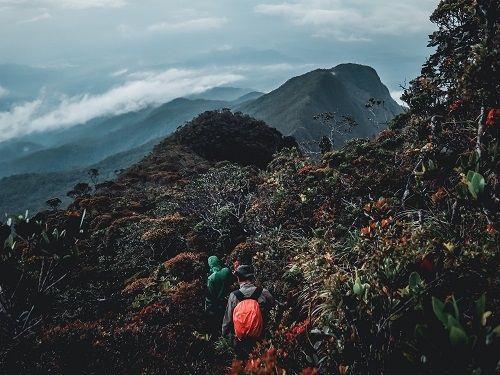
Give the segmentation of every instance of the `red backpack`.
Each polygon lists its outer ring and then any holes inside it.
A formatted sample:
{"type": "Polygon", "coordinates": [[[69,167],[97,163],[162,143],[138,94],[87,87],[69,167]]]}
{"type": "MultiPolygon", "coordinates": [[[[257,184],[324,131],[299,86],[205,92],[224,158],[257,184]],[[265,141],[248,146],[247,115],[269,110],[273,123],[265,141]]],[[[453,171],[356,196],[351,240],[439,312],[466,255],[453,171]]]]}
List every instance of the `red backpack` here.
{"type": "Polygon", "coordinates": [[[263,319],[261,310],[257,299],[262,295],[262,288],[256,288],[256,289],[251,296],[247,297],[239,290],[233,292],[239,302],[234,309],[233,314],[233,323],[236,337],[240,340],[245,337],[252,337],[257,338],[261,336],[263,329],[263,319]]]}

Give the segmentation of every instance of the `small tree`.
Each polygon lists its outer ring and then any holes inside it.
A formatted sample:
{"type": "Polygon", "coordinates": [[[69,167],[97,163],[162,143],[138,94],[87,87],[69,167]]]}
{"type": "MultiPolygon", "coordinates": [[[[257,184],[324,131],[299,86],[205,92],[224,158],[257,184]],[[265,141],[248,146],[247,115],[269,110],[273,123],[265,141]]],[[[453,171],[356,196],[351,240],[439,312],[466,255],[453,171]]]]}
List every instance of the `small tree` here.
{"type": "Polygon", "coordinates": [[[88,183],[84,183],[80,182],[82,183],[77,183],[72,190],[67,193],[67,196],[71,197],[75,199],[82,196],[88,195],[92,190],[92,189],[88,183]]]}
{"type": "Polygon", "coordinates": [[[339,115],[333,112],[324,112],[313,116],[313,119],[320,122],[320,123],[325,130],[326,134],[322,136],[320,140],[316,140],[305,142],[301,142],[301,147],[306,154],[313,155],[318,154],[318,150],[322,154],[332,150],[335,145],[336,145],[335,138],[345,138],[358,124],[351,115],[339,115]]]}
{"type": "Polygon", "coordinates": [[[99,174],[99,173],[98,169],[93,168],[88,171],[88,176],[89,174],[90,179],[94,186],[96,185],[98,180],[99,174]]]}
{"type": "Polygon", "coordinates": [[[190,212],[200,217],[215,231],[219,231],[218,226],[221,212],[225,212],[242,224],[244,215],[253,196],[251,190],[250,181],[251,167],[241,167],[235,164],[228,163],[219,167],[210,170],[193,181],[188,187],[188,194],[189,198],[187,205],[190,212]]]}
{"type": "Polygon", "coordinates": [[[212,251],[226,251],[233,241],[244,233],[244,225],[245,213],[248,209],[253,196],[251,178],[254,172],[251,167],[241,167],[235,164],[226,163],[210,170],[192,181],[187,187],[187,199],[184,205],[189,214],[197,218],[198,222],[194,229],[204,238],[205,246],[210,244],[212,251]]]}
{"type": "Polygon", "coordinates": [[[388,115],[388,111],[385,105],[385,100],[376,99],[372,97],[365,103],[365,108],[369,113],[368,120],[372,123],[374,127],[378,129],[383,126],[387,126],[389,120],[388,115]],[[383,121],[378,120],[383,117],[383,121]]]}
{"type": "Polygon", "coordinates": [[[62,202],[58,197],[54,197],[49,199],[46,201],[47,206],[53,210],[54,211],[56,211],[62,202]]]}
{"type": "Polygon", "coordinates": [[[323,136],[320,141],[319,144],[319,148],[322,155],[323,155],[328,152],[332,151],[332,143],[329,137],[325,136],[323,136]]]}

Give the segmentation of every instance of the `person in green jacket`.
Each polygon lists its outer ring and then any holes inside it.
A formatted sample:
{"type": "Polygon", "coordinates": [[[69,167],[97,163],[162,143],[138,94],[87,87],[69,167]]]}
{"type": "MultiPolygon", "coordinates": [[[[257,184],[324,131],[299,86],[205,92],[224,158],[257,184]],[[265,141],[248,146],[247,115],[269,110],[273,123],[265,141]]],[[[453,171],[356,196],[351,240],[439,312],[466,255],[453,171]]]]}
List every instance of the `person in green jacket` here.
{"type": "Polygon", "coordinates": [[[233,276],[230,270],[226,267],[222,267],[220,261],[217,256],[210,256],[208,259],[208,263],[210,270],[207,282],[207,293],[205,301],[205,310],[208,316],[209,322],[209,326],[213,328],[214,333],[220,331],[220,327],[224,314],[227,302],[227,297],[229,293],[229,289],[233,281],[233,276]]]}

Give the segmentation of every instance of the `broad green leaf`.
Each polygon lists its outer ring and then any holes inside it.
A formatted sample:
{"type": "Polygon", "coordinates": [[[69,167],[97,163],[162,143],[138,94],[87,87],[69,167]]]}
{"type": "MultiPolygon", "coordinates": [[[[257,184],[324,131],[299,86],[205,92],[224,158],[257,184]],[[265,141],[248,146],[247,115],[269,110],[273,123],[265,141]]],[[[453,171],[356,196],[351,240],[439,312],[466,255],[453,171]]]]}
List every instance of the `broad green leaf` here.
{"type": "Polygon", "coordinates": [[[454,317],[450,314],[447,314],[447,323],[446,325],[449,331],[452,327],[455,327],[463,329],[459,321],[454,317]]]}
{"type": "Polygon", "coordinates": [[[486,183],[484,178],[481,174],[477,173],[474,173],[474,175],[472,181],[471,181],[474,188],[477,192],[479,194],[480,194],[484,191],[486,183]]]}
{"type": "Polygon", "coordinates": [[[472,182],[473,174],[476,172],[470,171],[467,174],[466,181],[467,179],[467,186],[470,193],[473,197],[475,199],[477,199],[477,195],[475,190],[474,190],[472,186],[472,182]]]}
{"type": "Polygon", "coordinates": [[[13,235],[11,234],[4,242],[4,248],[9,248],[13,249],[13,244],[15,243],[13,235]]]}
{"type": "Polygon", "coordinates": [[[448,316],[449,315],[444,312],[444,303],[436,297],[432,297],[432,306],[434,313],[439,320],[446,326],[447,326],[448,322],[448,316]]]}
{"type": "Polygon", "coordinates": [[[486,183],[485,182],[484,177],[480,174],[476,172],[472,171],[469,171],[467,175],[467,184],[470,194],[474,197],[472,198],[477,199],[480,194],[484,191],[486,183]]]}
{"type": "Polygon", "coordinates": [[[362,285],[360,280],[359,277],[357,277],[353,286],[353,290],[354,294],[359,295],[360,295],[363,293],[364,289],[363,285],[362,285]]]}
{"type": "Polygon", "coordinates": [[[492,331],[492,333],[496,335],[498,337],[500,337],[500,325],[496,326],[492,331]]]}
{"type": "Polygon", "coordinates": [[[409,286],[410,290],[415,291],[422,285],[422,281],[420,275],[416,272],[412,272],[409,278],[409,286]]]}
{"type": "Polygon", "coordinates": [[[483,318],[485,310],[485,296],[484,294],[476,301],[475,302],[475,317],[476,325],[479,326],[485,325],[483,323],[483,318]]]}
{"type": "Polygon", "coordinates": [[[449,332],[449,337],[450,341],[453,346],[462,346],[467,344],[468,342],[468,337],[464,330],[458,327],[451,327],[450,331],[449,332]]]}
{"type": "Polygon", "coordinates": [[[454,296],[452,296],[452,304],[454,311],[455,318],[458,322],[460,319],[460,318],[458,306],[456,300],[454,296]]]}

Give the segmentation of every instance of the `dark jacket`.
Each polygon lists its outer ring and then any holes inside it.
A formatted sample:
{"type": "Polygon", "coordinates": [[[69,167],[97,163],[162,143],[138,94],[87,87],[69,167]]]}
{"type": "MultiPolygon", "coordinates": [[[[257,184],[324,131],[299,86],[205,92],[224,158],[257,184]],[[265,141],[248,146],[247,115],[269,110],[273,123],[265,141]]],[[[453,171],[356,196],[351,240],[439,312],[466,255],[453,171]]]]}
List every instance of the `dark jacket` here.
{"type": "MultiPolygon", "coordinates": [[[[233,333],[233,313],[234,309],[239,302],[233,291],[229,296],[227,306],[222,325],[222,336],[227,336],[231,333],[233,333]]],[[[267,289],[263,289],[262,293],[258,300],[265,322],[269,315],[270,310],[276,305],[275,299],[267,289]]],[[[249,297],[255,291],[256,287],[252,282],[248,281],[240,284],[240,290],[245,297],[249,297]]]]}

